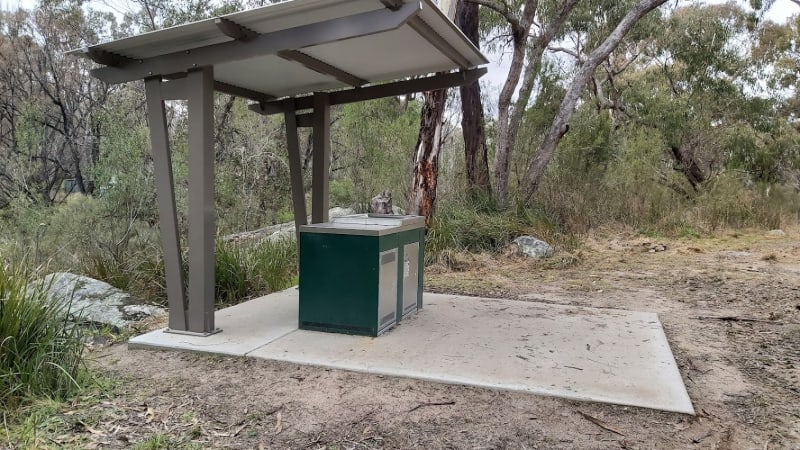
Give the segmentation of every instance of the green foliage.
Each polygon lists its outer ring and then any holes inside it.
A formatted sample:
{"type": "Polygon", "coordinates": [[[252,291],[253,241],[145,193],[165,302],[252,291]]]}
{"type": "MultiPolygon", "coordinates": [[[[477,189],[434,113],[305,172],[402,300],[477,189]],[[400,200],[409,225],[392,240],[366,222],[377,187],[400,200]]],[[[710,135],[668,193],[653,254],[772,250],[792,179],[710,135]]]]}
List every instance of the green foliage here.
{"type": "Polygon", "coordinates": [[[281,290],[297,284],[298,270],[297,262],[298,260],[297,245],[295,241],[290,239],[281,239],[274,241],[264,241],[258,244],[252,249],[252,270],[262,289],[266,289],[270,292],[281,290]]]}
{"type": "Polygon", "coordinates": [[[427,234],[425,255],[427,264],[435,261],[444,250],[455,250],[475,252],[490,251],[500,251],[516,237],[529,231],[531,224],[530,218],[515,209],[499,210],[489,198],[473,200],[465,198],[451,198],[440,203],[427,234]]]}
{"type": "Polygon", "coordinates": [[[570,234],[583,233],[593,228],[623,225],[638,229],[649,235],[671,235],[691,237],[722,228],[761,227],[776,228],[796,221],[800,212],[800,194],[793,188],[774,183],[764,182],[753,183],[750,174],[738,171],[724,172],[713,177],[695,194],[681,174],[673,169],[664,154],[665,138],[658,133],[643,128],[619,133],[612,155],[604,166],[594,166],[587,170],[584,157],[585,147],[574,144],[580,140],[567,140],[551,166],[535,199],[543,215],[553,221],[556,227],[570,234]]]}
{"type": "Polygon", "coordinates": [[[338,120],[332,132],[332,140],[339,143],[333,146],[333,161],[331,169],[335,180],[340,180],[344,189],[339,190],[336,204],[345,204],[368,205],[371,198],[386,189],[392,191],[394,204],[403,207],[407,204],[406,196],[413,178],[413,153],[419,129],[419,103],[413,100],[405,107],[397,100],[393,98],[382,99],[346,105],[340,111],[338,120]]]}
{"type": "Polygon", "coordinates": [[[219,243],[216,247],[216,257],[215,274],[216,278],[215,293],[217,301],[223,304],[233,304],[241,302],[250,298],[285,289],[297,283],[297,245],[293,239],[279,239],[274,241],[265,240],[255,244],[225,243],[219,243]]]}
{"type": "Polygon", "coordinates": [[[38,397],[64,399],[79,389],[83,380],[83,346],[77,328],[67,322],[69,308],[50,301],[47,297],[47,287],[40,284],[28,285],[34,280],[34,274],[20,265],[11,266],[0,262],[0,359],[0,405],[4,408],[16,408],[24,401],[38,397]]]}
{"type": "Polygon", "coordinates": [[[215,258],[215,297],[216,301],[225,304],[233,304],[238,303],[246,299],[250,291],[249,273],[247,265],[246,254],[241,247],[233,245],[226,245],[219,243],[216,245],[215,258]]]}
{"type": "Polygon", "coordinates": [[[332,180],[329,186],[330,204],[336,206],[348,206],[353,204],[360,200],[364,200],[357,195],[355,185],[352,179],[343,179],[339,180],[332,180]]]}

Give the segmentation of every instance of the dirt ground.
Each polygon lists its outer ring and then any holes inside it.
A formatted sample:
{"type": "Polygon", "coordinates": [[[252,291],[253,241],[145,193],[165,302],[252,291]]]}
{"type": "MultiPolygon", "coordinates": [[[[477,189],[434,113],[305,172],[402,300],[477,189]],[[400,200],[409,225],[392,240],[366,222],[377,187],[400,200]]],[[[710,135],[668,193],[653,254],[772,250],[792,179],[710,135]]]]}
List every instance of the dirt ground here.
{"type": "Polygon", "coordinates": [[[572,401],[525,394],[440,384],[251,359],[137,350],[131,352],[122,344],[93,351],[94,364],[122,381],[114,394],[77,415],[73,435],[61,438],[85,448],[120,448],[138,445],[142,448],[280,448],[303,449],[421,448],[428,449],[648,448],[800,449],[800,229],[785,229],[785,233],[757,231],[719,234],[716,238],[671,239],[616,233],[589,235],[574,253],[561,252],[547,261],[532,261],[510,256],[452,254],[448,264],[430,267],[426,275],[426,290],[552,303],[657,312],[663,324],[697,414],[693,416],[637,408],[572,401]]]}

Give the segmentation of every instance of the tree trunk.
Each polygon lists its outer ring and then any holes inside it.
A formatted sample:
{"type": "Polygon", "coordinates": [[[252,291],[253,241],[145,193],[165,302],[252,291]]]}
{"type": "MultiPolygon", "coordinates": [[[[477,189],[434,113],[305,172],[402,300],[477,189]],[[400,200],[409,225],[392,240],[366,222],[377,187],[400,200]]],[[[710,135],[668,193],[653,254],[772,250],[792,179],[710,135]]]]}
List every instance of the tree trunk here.
{"type": "Polygon", "coordinates": [[[596,48],[590,53],[570,84],[563,100],[547,134],[539,149],[538,153],[529,166],[526,172],[525,199],[525,203],[529,204],[533,195],[538,188],[547,167],[552,159],[556,147],[569,128],[568,123],[584,88],[600,63],[605,60],[637,22],[648,13],[666,2],[666,0],[643,0],[628,12],[608,37],[596,48]]]}
{"type": "Polygon", "coordinates": [[[504,16],[510,24],[513,41],[513,49],[510,69],[499,96],[497,130],[494,166],[494,196],[499,205],[505,204],[508,189],[510,166],[518,129],[537,77],[544,51],[562,27],[566,19],[577,4],[579,0],[565,0],[558,8],[551,22],[541,28],[541,33],[537,36],[533,47],[528,49],[530,30],[537,12],[538,0],[526,0],[519,19],[506,7],[502,8],[499,3],[495,7],[488,6],[493,3],[480,0],[468,0],[487,6],[504,16]],[[523,80],[516,102],[511,101],[519,84],[521,75],[523,80]],[[528,61],[526,66],[526,52],[528,61]]]}
{"type": "MultiPolygon", "coordinates": [[[[471,84],[460,87],[462,118],[461,122],[464,141],[465,161],[467,189],[472,193],[481,192],[491,194],[489,177],[488,156],[480,84],[477,80],[471,84]]],[[[475,45],[479,47],[479,19],[478,4],[461,0],[458,5],[457,22],[462,31],[475,45]]]]}
{"type": "MultiPolygon", "coordinates": [[[[426,226],[430,226],[432,217],[434,212],[438,179],[438,166],[445,105],[448,90],[442,90],[423,92],[424,103],[421,111],[420,126],[414,161],[414,179],[410,199],[409,211],[413,214],[425,216],[426,226]]],[[[449,19],[453,21],[456,11],[456,0],[439,0],[439,7],[449,19]]]]}
{"type": "Polygon", "coordinates": [[[698,190],[698,186],[706,180],[706,175],[700,167],[693,155],[693,153],[690,148],[691,144],[684,144],[680,146],[670,146],[670,154],[677,165],[676,169],[682,172],[693,189],[696,193],[698,190]]]}
{"type": "Polygon", "coordinates": [[[421,113],[420,128],[416,149],[414,171],[414,183],[412,189],[410,211],[413,214],[425,216],[426,226],[430,226],[431,219],[434,212],[438,177],[438,164],[440,148],[440,138],[442,131],[442,124],[446,95],[446,90],[423,92],[424,102],[421,113]]]}

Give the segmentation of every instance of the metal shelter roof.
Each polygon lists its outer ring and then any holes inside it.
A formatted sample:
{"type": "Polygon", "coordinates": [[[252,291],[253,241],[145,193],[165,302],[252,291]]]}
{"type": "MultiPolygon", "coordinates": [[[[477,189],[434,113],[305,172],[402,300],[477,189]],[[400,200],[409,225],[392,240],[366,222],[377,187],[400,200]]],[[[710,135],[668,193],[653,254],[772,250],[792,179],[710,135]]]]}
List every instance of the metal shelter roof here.
{"type": "Polygon", "coordinates": [[[93,70],[91,75],[110,83],[120,83],[154,76],[175,77],[197,67],[213,65],[216,90],[254,99],[262,102],[306,93],[333,90],[458,69],[469,69],[489,62],[431,0],[293,0],[186,24],[76,50],[69,53],[87,56],[105,67],[93,70]]]}
{"type": "Polygon", "coordinates": [[[330,107],[334,105],[420,91],[427,91],[472,83],[486,73],[484,56],[430,0],[294,0],[169,28],[69,52],[89,58],[102,66],[91,71],[91,75],[112,85],[144,79],[169,303],[169,331],[206,336],[220,331],[214,326],[214,90],[257,101],[249,108],[260,114],[284,113],[295,225],[306,224],[305,192],[297,127],[312,127],[313,142],[311,223],[328,222],[330,160],[330,107]],[[186,99],[188,112],[188,234],[189,254],[187,279],[183,265],[165,101],[186,99]]]}

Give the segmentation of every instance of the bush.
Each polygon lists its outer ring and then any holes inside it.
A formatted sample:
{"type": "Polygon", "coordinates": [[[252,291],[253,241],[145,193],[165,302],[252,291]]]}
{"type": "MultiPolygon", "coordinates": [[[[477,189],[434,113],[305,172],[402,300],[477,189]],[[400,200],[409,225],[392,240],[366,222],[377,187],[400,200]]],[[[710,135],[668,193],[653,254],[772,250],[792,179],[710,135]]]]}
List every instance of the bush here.
{"type": "Polygon", "coordinates": [[[288,239],[283,239],[275,241],[266,240],[251,246],[237,243],[220,243],[216,246],[215,285],[215,293],[217,301],[223,304],[235,304],[257,296],[288,288],[297,283],[297,246],[294,240],[288,239]]]}
{"type": "Polygon", "coordinates": [[[263,241],[250,250],[252,265],[252,276],[259,281],[261,288],[270,292],[282,290],[297,284],[298,274],[298,250],[296,241],[291,239],[282,239],[275,241],[263,241]]]}
{"type": "Polygon", "coordinates": [[[215,295],[216,301],[225,304],[231,304],[238,303],[247,299],[252,290],[251,282],[245,253],[242,248],[236,245],[226,245],[221,243],[216,245],[215,256],[215,295]]]}
{"type": "Polygon", "coordinates": [[[83,345],[78,334],[78,329],[67,322],[68,308],[47,299],[47,286],[28,287],[32,278],[31,273],[17,265],[0,264],[0,351],[0,404],[5,408],[13,408],[31,397],[65,398],[79,388],[83,372],[83,345]]]}
{"type": "Polygon", "coordinates": [[[533,215],[522,208],[499,209],[487,198],[470,199],[464,198],[456,198],[439,204],[433,218],[426,237],[426,263],[432,263],[446,250],[454,250],[474,252],[501,250],[516,237],[531,232],[533,215]]]}

